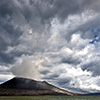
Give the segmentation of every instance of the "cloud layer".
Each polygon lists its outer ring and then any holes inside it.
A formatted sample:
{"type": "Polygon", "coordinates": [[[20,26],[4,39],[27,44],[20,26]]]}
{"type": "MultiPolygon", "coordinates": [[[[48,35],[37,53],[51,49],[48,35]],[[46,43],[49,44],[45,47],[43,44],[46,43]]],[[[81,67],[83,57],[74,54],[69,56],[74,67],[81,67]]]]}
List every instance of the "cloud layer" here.
{"type": "Polygon", "coordinates": [[[45,80],[53,84],[65,89],[69,89],[70,91],[79,92],[100,92],[100,70],[99,72],[100,66],[100,51],[99,53],[100,47],[100,24],[99,20],[100,12],[99,13],[100,5],[100,1],[98,0],[84,0],[76,0],[78,1],[70,0],[15,0],[3,0],[0,5],[0,33],[1,31],[0,38],[0,73],[1,71],[0,78],[0,83],[8,79],[13,77],[13,75],[22,77],[26,77],[38,80],[45,80]]]}

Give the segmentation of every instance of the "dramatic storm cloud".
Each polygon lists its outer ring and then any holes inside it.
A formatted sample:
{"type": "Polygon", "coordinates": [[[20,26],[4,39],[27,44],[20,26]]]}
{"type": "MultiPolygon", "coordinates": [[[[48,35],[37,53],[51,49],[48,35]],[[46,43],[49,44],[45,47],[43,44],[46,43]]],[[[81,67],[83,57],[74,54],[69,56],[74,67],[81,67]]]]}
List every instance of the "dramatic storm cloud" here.
{"type": "Polygon", "coordinates": [[[86,93],[87,92],[100,92],[100,35],[100,0],[1,0],[0,7],[0,83],[1,83],[15,76],[31,78],[37,80],[44,80],[49,82],[55,85],[70,91],[86,93]]]}

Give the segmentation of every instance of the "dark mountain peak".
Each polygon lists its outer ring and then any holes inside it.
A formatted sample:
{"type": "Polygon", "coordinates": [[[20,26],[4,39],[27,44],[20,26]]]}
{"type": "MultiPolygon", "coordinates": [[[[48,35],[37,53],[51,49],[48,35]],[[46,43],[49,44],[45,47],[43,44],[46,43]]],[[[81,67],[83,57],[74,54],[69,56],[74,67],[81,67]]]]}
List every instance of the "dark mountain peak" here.
{"type": "Polygon", "coordinates": [[[23,93],[26,95],[33,95],[48,94],[53,94],[51,95],[56,94],[60,94],[73,95],[77,95],[77,94],[69,92],[65,90],[64,90],[52,85],[45,81],[36,81],[31,79],[19,77],[16,77],[0,85],[1,93],[1,95],[3,90],[5,92],[2,94],[8,93],[8,91],[11,96],[11,93],[14,95],[16,94],[14,94],[16,91],[17,94],[16,95],[23,95],[23,93]],[[9,91],[10,91],[12,92],[10,93],[9,91]]]}
{"type": "Polygon", "coordinates": [[[45,87],[43,87],[47,85],[47,82],[43,82],[37,81],[31,79],[19,77],[14,77],[14,78],[2,84],[1,87],[4,88],[18,89],[22,89],[31,90],[43,90],[48,88],[45,87]]]}
{"type": "Polygon", "coordinates": [[[35,80],[27,78],[19,77],[15,77],[12,79],[8,81],[14,80],[19,82],[22,81],[20,82],[25,82],[25,83],[33,81],[36,82],[35,80]]]}

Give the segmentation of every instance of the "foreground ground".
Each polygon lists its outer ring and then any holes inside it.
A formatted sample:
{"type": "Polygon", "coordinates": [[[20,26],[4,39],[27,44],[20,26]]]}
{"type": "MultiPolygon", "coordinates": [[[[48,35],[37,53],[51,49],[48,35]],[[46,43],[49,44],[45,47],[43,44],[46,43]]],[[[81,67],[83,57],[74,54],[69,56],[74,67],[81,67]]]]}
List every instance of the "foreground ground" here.
{"type": "Polygon", "coordinates": [[[0,96],[0,100],[100,100],[100,96],[0,96]]]}

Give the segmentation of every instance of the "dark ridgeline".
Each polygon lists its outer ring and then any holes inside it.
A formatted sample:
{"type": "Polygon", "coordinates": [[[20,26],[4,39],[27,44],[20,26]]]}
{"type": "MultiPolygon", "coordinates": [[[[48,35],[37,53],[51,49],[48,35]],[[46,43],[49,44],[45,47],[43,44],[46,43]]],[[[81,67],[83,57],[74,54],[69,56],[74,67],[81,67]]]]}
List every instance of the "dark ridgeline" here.
{"type": "Polygon", "coordinates": [[[80,94],[72,93],[67,91],[54,86],[50,84],[45,81],[36,81],[31,79],[25,78],[16,77],[0,85],[0,95],[13,95],[11,96],[18,95],[78,95],[80,94]]]}

